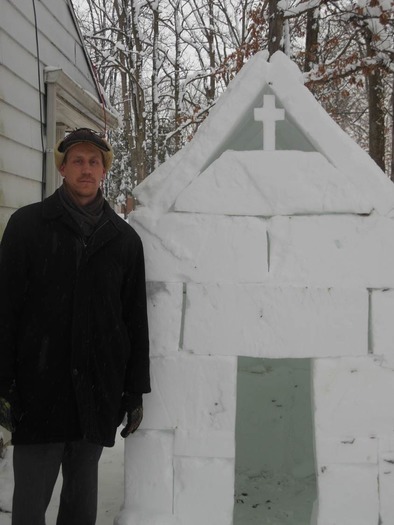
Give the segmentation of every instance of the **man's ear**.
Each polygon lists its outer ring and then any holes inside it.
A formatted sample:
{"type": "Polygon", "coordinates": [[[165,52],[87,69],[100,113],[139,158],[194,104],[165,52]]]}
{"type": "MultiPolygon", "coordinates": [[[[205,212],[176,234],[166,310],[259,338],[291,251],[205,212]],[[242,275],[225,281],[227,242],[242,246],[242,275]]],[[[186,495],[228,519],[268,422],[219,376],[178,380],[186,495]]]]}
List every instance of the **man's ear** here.
{"type": "Polygon", "coordinates": [[[62,177],[66,176],[64,174],[65,165],[64,163],[60,166],[59,171],[62,177]]]}

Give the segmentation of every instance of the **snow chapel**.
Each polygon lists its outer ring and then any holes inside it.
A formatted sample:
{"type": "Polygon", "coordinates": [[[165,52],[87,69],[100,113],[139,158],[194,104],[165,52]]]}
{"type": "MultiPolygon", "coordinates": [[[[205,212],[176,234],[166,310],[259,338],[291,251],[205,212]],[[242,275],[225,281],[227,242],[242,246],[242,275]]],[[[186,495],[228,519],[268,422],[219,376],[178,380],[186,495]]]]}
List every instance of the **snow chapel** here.
{"type": "Polygon", "coordinates": [[[394,186],[367,154],[335,124],[303,84],[303,77],[295,64],[279,51],[268,62],[263,52],[250,59],[226,90],[191,142],[151,174],[134,192],[140,204],[128,219],[143,239],[146,261],[152,365],[152,393],[144,397],[144,419],[141,429],[126,443],[125,462],[126,480],[124,508],[117,518],[118,525],[238,525],[270,523],[288,525],[393,525],[394,513],[394,186]]]}

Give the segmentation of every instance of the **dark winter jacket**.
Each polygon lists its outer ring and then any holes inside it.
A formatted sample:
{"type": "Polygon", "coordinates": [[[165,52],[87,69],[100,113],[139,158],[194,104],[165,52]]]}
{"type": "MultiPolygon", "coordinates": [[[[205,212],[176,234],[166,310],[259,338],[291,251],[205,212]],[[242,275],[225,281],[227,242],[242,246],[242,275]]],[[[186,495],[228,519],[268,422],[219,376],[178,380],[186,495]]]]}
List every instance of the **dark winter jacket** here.
{"type": "Polygon", "coordinates": [[[113,446],[123,392],[142,393],[150,391],[149,374],[149,352],[143,251],[140,239],[134,230],[111,210],[108,203],[104,203],[104,213],[99,225],[85,246],[78,227],[61,203],[57,191],[45,201],[24,207],[13,214],[5,230],[0,249],[0,396],[6,396],[14,382],[23,416],[13,436],[13,444],[59,442],[81,438],[106,446],[113,446]]]}

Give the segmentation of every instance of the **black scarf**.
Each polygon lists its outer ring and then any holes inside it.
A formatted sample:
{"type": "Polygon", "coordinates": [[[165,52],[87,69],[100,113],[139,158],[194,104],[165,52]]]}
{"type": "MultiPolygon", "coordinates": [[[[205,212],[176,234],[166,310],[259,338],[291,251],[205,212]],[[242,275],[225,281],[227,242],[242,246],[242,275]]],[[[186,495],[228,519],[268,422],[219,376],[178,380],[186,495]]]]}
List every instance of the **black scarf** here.
{"type": "Polygon", "coordinates": [[[99,189],[94,200],[84,206],[79,205],[74,199],[65,181],[64,180],[62,185],[59,189],[60,200],[65,208],[70,214],[80,228],[84,238],[87,239],[91,236],[98,224],[103,214],[104,198],[101,189],[99,189]]]}

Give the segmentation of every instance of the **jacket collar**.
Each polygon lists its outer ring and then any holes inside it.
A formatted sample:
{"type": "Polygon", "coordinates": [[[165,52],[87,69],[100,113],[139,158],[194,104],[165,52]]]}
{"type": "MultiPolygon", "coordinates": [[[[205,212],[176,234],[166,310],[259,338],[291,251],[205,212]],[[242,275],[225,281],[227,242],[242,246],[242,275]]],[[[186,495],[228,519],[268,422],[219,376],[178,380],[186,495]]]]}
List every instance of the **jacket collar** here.
{"type": "MultiPolygon", "coordinates": [[[[62,204],[59,196],[59,192],[57,189],[54,193],[43,201],[43,215],[44,219],[50,220],[62,217],[69,217],[69,214],[62,204]]],[[[116,214],[111,208],[105,199],[103,210],[106,218],[110,220],[117,230],[121,231],[120,225],[116,214]]]]}
{"type": "MultiPolygon", "coordinates": [[[[100,222],[95,231],[90,238],[86,246],[86,255],[89,258],[96,252],[102,248],[122,231],[121,225],[121,221],[114,211],[110,207],[107,201],[104,201],[104,206],[103,208],[104,214],[100,222]]],[[[62,204],[57,189],[55,193],[43,201],[43,218],[49,220],[58,220],[74,231],[77,237],[81,238],[81,233],[77,224],[62,204]]]]}

